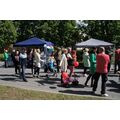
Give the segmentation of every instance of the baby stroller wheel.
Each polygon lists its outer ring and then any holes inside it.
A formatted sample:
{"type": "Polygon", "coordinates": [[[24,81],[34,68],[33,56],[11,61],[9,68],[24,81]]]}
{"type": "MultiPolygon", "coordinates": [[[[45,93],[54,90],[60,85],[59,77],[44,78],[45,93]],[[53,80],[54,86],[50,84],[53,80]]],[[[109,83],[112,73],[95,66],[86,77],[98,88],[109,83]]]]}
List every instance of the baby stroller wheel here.
{"type": "Polygon", "coordinates": [[[72,85],[76,86],[80,83],[76,80],[72,82],[72,85]]]}

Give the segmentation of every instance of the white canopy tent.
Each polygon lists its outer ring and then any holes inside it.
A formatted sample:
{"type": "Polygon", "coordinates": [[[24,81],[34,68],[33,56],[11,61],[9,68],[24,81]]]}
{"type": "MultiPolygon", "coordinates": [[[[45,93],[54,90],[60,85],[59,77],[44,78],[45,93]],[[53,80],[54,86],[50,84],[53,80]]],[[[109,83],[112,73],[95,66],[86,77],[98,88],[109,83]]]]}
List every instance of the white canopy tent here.
{"type": "Polygon", "coordinates": [[[98,47],[103,46],[104,47],[109,46],[113,46],[114,44],[100,40],[94,39],[92,38],[88,40],[83,42],[77,43],[76,46],[75,44],[76,48],[87,47],[98,47]]]}

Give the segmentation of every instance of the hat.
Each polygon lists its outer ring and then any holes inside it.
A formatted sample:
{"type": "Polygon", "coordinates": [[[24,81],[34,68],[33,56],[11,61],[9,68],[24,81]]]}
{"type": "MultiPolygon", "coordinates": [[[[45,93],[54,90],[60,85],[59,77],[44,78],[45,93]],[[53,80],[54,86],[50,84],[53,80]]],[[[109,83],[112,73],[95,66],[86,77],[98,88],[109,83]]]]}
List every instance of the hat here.
{"type": "Polygon", "coordinates": [[[90,50],[87,48],[85,48],[85,52],[88,52],[90,50]]]}

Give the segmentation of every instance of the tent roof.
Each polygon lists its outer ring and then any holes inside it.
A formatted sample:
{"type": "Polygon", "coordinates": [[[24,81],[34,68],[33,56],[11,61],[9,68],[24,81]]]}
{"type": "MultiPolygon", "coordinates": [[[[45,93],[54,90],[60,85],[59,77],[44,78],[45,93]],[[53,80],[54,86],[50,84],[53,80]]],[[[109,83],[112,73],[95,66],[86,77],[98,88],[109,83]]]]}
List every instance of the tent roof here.
{"type": "Polygon", "coordinates": [[[15,45],[13,46],[19,47],[24,46],[22,47],[33,46],[43,46],[45,44],[49,45],[53,45],[53,43],[45,41],[45,40],[40,39],[36,37],[32,38],[31,38],[21,42],[15,43],[15,45]]]}
{"type": "Polygon", "coordinates": [[[94,47],[107,46],[112,46],[114,44],[100,40],[94,39],[92,38],[88,40],[80,43],[78,43],[74,46],[79,47],[94,47]]]}

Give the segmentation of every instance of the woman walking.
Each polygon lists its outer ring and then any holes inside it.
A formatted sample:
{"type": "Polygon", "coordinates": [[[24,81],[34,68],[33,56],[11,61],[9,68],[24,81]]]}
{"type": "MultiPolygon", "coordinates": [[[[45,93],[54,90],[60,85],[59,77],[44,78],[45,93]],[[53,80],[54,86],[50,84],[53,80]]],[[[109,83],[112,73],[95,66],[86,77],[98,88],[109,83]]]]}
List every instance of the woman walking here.
{"type": "Polygon", "coordinates": [[[88,54],[89,49],[85,48],[83,55],[83,60],[84,68],[84,72],[83,73],[85,77],[86,75],[87,69],[91,68],[90,67],[90,59],[89,52],[88,54]]]}
{"type": "Polygon", "coordinates": [[[67,72],[67,68],[68,64],[66,55],[67,53],[67,49],[63,49],[62,53],[63,51],[62,57],[60,63],[60,65],[59,65],[61,68],[61,83],[63,83],[62,77],[62,73],[65,72],[67,72]]]}
{"type": "Polygon", "coordinates": [[[14,55],[15,59],[14,62],[15,70],[15,74],[19,74],[18,73],[20,74],[20,59],[19,52],[18,49],[15,53],[15,57],[14,55]]]}
{"type": "Polygon", "coordinates": [[[41,60],[40,51],[40,49],[35,49],[34,53],[35,63],[35,68],[33,77],[35,77],[36,73],[38,78],[39,77],[39,73],[41,66],[40,62],[44,60],[41,60]]]}
{"type": "Polygon", "coordinates": [[[96,53],[97,49],[96,48],[92,48],[91,52],[90,53],[90,73],[86,80],[85,85],[86,87],[87,85],[87,84],[91,77],[91,88],[93,85],[94,75],[96,71],[96,53]]]}

